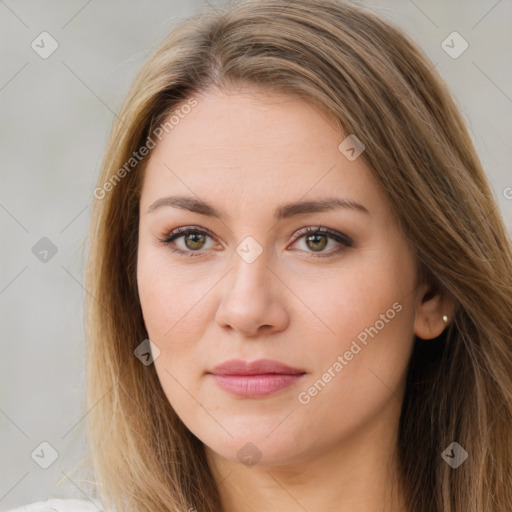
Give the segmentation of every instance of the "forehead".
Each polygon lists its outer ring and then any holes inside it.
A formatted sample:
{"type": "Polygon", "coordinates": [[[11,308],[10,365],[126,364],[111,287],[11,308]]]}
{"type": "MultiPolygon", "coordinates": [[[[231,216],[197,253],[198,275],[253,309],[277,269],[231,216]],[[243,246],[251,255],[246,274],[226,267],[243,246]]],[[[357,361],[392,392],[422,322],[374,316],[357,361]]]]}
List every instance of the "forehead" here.
{"type": "Polygon", "coordinates": [[[373,178],[363,159],[348,160],[338,147],[349,134],[342,131],[330,115],[318,105],[292,96],[252,89],[238,90],[212,90],[194,97],[198,103],[166,133],[153,151],[145,173],[143,192],[143,201],[147,195],[155,196],[161,190],[185,191],[208,197],[218,195],[228,201],[259,199],[272,200],[296,200],[306,195],[309,200],[335,194],[356,200],[370,202],[375,206],[383,199],[373,178]]]}
{"type": "Polygon", "coordinates": [[[237,162],[242,158],[250,160],[254,158],[264,156],[278,161],[284,157],[296,159],[295,155],[311,154],[311,158],[317,157],[318,150],[325,150],[341,136],[336,132],[334,119],[329,119],[327,113],[320,111],[320,107],[294,97],[251,89],[247,90],[228,90],[223,91],[212,90],[194,98],[198,104],[165,136],[162,146],[166,146],[176,154],[198,159],[203,158],[205,154],[215,153],[218,160],[225,162],[237,162]]]}

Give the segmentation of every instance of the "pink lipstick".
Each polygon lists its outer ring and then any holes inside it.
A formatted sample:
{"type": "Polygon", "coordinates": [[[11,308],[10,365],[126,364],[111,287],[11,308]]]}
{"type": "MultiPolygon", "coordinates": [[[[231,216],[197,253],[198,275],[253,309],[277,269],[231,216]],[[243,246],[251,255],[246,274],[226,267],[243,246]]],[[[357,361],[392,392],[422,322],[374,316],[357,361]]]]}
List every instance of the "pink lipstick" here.
{"type": "Polygon", "coordinates": [[[264,397],[277,392],[294,384],[306,373],[304,370],[292,367],[277,361],[262,359],[250,362],[238,359],[234,359],[225,362],[217,366],[208,372],[214,379],[221,388],[235,395],[248,398],[264,397]]]}

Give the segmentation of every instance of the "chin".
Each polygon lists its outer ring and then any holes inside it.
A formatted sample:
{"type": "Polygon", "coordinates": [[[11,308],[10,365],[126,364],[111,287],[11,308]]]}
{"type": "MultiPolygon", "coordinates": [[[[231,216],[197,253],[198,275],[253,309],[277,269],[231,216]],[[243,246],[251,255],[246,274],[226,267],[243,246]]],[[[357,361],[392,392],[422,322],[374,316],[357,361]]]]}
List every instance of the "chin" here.
{"type": "Polygon", "coordinates": [[[268,429],[247,429],[243,435],[237,435],[235,431],[230,431],[234,437],[224,436],[217,436],[213,439],[202,438],[198,436],[209,449],[220,457],[251,467],[255,465],[262,466],[284,465],[299,461],[303,455],[305,447],[303,441],[301,442],[296,438],[285,431],[278,435],[275,427],[280,422],[275,422],[273,428],[276,430],[268,429]]]}

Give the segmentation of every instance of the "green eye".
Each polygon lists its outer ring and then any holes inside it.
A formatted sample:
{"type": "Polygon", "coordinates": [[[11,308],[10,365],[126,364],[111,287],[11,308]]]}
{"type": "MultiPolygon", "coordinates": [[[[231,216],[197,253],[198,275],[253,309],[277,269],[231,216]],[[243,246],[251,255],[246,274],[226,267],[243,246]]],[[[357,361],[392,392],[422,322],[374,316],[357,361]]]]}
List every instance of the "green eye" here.
{"type": "MultiPolygon", "coordinates": [[[[312,254],[312,257],[330,257],[344,250],[345,248],[352,247],[352,240],[345,235],[321,226],[309,227],[300,231],[294,242],[294,245],[304,238],[305,247],[302,251],[312,254]],[[325,252],[325,250],[331,240],[341,246],[325,252]]],[[[168,245],[173,251],[190,257],[200,256],[206,252],[204,249],[209,249],[213,246],[207,246],[209,238],[213,241],[212,235],[203,229],[188,227],[174,229],[166,238],[160,241],[165,245],[168,245]],[[176,241],[183,239],[181,247],[177,246],[176,241]]]]}
{"type": "Polygon", "coordinates": [[[189,256],[199,256],[205,251],[200,251],[206,246],[208,238],[212,238],[210,234],[205,231],[195,228],[186,227],[184,228],[178,228],[171,232],[165,239],[161,240],[162,244],[169,245],[173,251],[189,256]],[[176,247],[172,247],[171,243],[181,239],[183,239],[184,248],[176,247]]]}
{"type": "Polygon", "coordinates": [[[202,248],[205,244],[205,235],[201,233],[194,233],[196,232],[185,235],[182,235],[185,244],[189,249],[193,250],[197,250],[202,248]]]}
{"type": "Polygon", "coordinates": [[[294,244],[298,242],[299,240],[304,239],[306,248],[305,252],[309,252],[314,254],[314,257],[328,257],[337,254],[347,248],[352,247],[353,243],[351,239],[345,235],[321,226],[316,227],[309,227],[302,230],[299,233],[294,244]],[[327,251],[323,251],[329,243],[329,240],[334,240],[340,247],[327,251]]]}
{"type": "Polygon", "coordinates": [[[306,243],[308,247],[315,251],[318,250],[323,250],[327,245],[328,241],[328,237],[323,234],[312,234],[307,236],[306,243]]]}

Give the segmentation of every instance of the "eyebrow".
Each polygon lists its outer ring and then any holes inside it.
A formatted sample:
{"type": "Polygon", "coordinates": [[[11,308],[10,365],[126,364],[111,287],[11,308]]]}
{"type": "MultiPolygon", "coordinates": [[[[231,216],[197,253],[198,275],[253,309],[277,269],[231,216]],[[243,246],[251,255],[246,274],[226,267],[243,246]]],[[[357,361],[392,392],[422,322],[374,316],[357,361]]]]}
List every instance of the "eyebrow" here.
{"type": "MultiPolygon", "coordinates": [[[[277,220],[281,220],[285,219],[303,214],[316,213],[341,208],[346,208],[361,212],[368,215],[371,215],[368,209],[361,204],[351,200],[340,198],[327,198],[317,200],[293,202],[284,204],[278,207],[274,211],[274,216],[277,220]]],[[[174,207],[223,220],[227,217],[226,212],[211,205],[204,201],[192,197],[175,195],[156,200],[148,209],[148,213],[164,206],[174,207]]]]}

